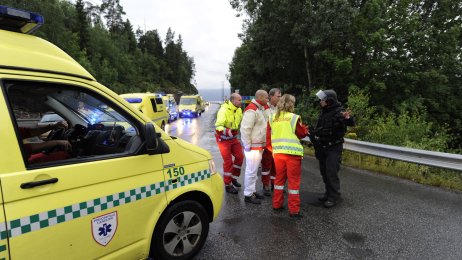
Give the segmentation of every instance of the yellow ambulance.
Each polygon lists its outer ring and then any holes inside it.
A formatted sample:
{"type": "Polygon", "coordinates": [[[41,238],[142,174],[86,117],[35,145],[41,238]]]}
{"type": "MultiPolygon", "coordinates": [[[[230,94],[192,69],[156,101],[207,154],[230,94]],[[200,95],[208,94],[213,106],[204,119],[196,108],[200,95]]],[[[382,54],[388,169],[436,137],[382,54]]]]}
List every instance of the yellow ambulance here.
{"type": "Polygon", "coordinates": [[[179,109],[179,116],[180,118],[187,117],[196,117],[200,116],[204,111],[205,113],[205,104],[201,96],[199,95],[183,95],[185,96],[181,96],[178,109],[179,109]]]}
{"type": "Polygon", "coordinates": [[[165,130],[165,126],[169,120],[169,115],[167,110],[165,106],[161,95],[147,92],[148,93],[135,93],[125,94],[119,95],[122,97],[136,108],[145,114],[163,130],[165,130]]]}
{"type": "Polygon", "coordinates": [[[0,6],[0,61],[0,259],[184,259],[191,258],[201,249],[207,237],[210,222],[216,218],[221,208],[224,193],[222,177],[216,171],[210,152],[177,138],[169,136],[152,123],[151,119],[109,89],[98,83],[94,77],[63,51],[45,40],[28,34],[43,22],[43,17],[36,13],[0,6]],[[22,124],[29,118],[37,118],[51,112],[58,114],[64,120],[46,125],[33,127],[22,124]],[[51,131],[45,139],[38,138],[41,131],[51,131]],[[36,136],[35,140],[27,142],[23,140],[36,136]]]}
{"type": "Polygon", "coordinates": [[[171,122],[178,119],[179,115],[178,114],[178,107],[173,94],[167,94],[162,96],[162,99],[166,108],[168,112],[169,118],[168,122],[170,123],[171,122]]]}

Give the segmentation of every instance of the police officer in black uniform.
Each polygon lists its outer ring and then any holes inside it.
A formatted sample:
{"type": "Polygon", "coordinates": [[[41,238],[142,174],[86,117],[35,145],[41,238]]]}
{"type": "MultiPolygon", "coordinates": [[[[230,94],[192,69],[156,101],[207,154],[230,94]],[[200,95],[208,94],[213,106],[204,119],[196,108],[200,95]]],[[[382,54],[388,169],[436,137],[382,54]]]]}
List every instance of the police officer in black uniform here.
{"type": "Polygon", "coordinates": [[[336,205],[340,202],[340,181],[338,176],[338,172],[340,167],[344,139],[343,138],[346,132],[348,126],[355,126],[354,118],[350,116],[350,112],[344,110],[341,104],[337,99],[336,91],[330,89],[318,91],[316,95],[320,101],[321,113],[315,126],[311,133],[310,138],[314,146],[316,158],[319,160],[320,171],[325,185],[325,194],[318,199],[323,202],[325,208],[330,208],[336,205]]]}

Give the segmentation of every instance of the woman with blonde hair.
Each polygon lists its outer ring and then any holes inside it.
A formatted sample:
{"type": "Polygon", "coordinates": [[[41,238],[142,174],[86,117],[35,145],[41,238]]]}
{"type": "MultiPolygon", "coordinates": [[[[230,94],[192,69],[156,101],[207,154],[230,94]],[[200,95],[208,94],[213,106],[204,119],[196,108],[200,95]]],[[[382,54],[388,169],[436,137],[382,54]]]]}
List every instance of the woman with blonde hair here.
{"type": "Polygon", "coordinates": [[[288,94],[284,94],[279,101],[277,105],[277,112],[269,120],[269,126],[271,133],[271,143],[276,171],[276,178],[274,182],[273,207],[274,211],[282,211],[284,199],[283,188],[288,179],[288,202],[289,216],[295,218],[301,218],[300,209],[300,197],[299,193],[301,176],[301,165],[304,152],[300,140],[308,135],[308,128],[302,124],[300,116],[293,113],[295,105],[295,96],[288,94]]]}

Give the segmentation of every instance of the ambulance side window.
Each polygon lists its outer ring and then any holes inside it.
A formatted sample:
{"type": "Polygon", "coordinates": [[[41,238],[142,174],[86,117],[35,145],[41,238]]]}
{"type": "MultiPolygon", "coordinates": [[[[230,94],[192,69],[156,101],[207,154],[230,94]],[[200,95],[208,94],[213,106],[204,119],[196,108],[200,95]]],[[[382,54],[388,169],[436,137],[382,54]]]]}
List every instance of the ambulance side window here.
{"type": "Polygon", "coordinates": [[[138,128],[130,116],[106,99],[98,94],[76,86],[38,82],[22,81],[8,81],[4,84],[11,111],[17,127],[18,141],[22,149],[25,165],[35,167],[66,163],[75,163],[112,158],[116,156],[127,156],[138,151],[141,144],[138,128]]]}
{"type": "Polygon", "coordinates": [[[158,112],[157,105],[155,99],[151,98],[150,101],[153,108],[154,113],[155,112],[158,112]]]}

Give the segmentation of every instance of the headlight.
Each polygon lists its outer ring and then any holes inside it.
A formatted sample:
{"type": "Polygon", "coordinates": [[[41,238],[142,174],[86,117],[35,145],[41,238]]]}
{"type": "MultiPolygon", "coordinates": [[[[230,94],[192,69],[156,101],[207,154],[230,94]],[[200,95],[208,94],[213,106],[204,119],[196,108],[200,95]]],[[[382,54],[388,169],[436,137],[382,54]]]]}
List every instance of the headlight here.
{"type": "Polygon", "coordinates": [[[209,168],[211,175],[213,175],[217,173],[216,168],[216,166],[213,159],[212,159],[208,161],[209,163],[209,168]]]}

